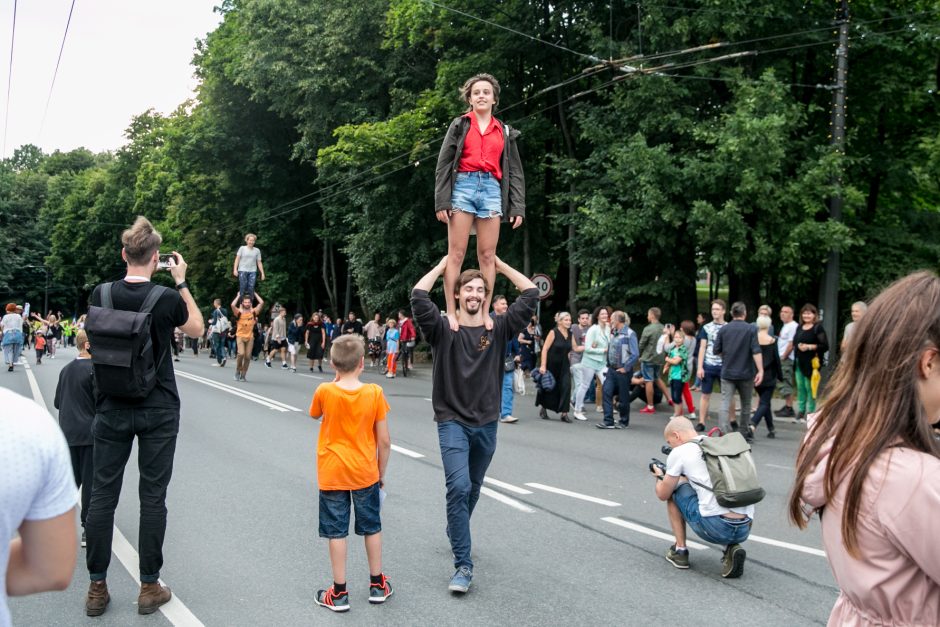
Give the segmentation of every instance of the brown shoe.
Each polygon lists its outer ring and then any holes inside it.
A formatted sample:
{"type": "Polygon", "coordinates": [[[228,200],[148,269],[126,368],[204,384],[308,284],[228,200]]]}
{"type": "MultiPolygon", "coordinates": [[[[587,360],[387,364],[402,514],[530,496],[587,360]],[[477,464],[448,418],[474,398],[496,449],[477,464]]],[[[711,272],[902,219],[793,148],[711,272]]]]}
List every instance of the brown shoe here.
{"type": "Polygon", "coordinates": [[[170,588],[157,582],[152,583],[142,583],[140,593],[138,599],[138,613],[144,615],[151,614],[170,600],[172,596],[170,588]]]}
{"type": "Polygon", "coordinates": [[[110,600],[110,596],[108,590],[106,580],[91,581],[87,594],[85,607],[87,616],[99,616],[104,613],[110,600]]]}

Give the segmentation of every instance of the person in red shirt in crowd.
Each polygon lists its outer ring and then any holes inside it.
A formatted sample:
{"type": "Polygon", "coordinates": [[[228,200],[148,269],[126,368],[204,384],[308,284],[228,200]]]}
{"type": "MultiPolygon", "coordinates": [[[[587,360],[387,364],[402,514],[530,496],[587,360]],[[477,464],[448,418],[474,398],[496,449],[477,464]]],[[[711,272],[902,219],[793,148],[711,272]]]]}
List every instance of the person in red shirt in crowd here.
{"type": "Polygon", "coordinates": [[[414,324],[410,316],[410,312],[400,309],[398,313],[402,359],[407,361],[406,366],[409,369],[413,368],[413,356],[417,338],[414,324]]]}
{"type": "MultiPolygon", "coordinates": [[[[436,165],[435,210],[437,219],[448,225],[448,259],[444,274],[446,313],[451,331],[458,331],[454,287],[461,270],[470,234],[475,228],[479,266],[489,286],[494,284],[496,274],[495,260],[501,222],[511,222],[513,230],[520,227],[525,216],[525,190],[523,170],[516,141],[521,132],[494,118],[493,113],[499,100],[500,88],[498,81],[491,74],[477,74],[466,81],[461,89],[461,97],[469,106],[469,110],[452,121],[443,142],[436,165]]],[[[491,295],[487,295],[483,310],[489,312],[491,295]]],[[[485,328],[492,329],[492,318],[485,316],[485,328]]]]}

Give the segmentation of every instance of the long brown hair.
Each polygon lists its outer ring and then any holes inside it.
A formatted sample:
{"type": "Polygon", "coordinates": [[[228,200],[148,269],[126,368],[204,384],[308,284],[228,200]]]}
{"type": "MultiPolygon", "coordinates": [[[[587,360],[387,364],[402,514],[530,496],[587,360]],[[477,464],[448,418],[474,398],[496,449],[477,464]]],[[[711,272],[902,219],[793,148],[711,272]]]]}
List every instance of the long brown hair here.
{"type": "Polygon", "coordinates": [[[846,498],[841,527],[844,546],[851,556],[859,558],[857,524],[864,485],[871,467],[881,452],[895,444],[940,457],[940,448],[934,436],[918,393],[918,365],[924,349],[940,347],[940,278],[929,272],[918,272],[897,281],[881,293],[871,304],[865,317],[856,324],[856,331],[828,387],[828,393],[811,431],[801,446],[797,459],[795,484],[789,500],[789,517],[799,528],[805,528],[807,523],[801,508],[801,494],[823,446],[831,440],[832,446],[826,467],[824,490],[827,501],[841,485],[846,485],[846,498]]]}

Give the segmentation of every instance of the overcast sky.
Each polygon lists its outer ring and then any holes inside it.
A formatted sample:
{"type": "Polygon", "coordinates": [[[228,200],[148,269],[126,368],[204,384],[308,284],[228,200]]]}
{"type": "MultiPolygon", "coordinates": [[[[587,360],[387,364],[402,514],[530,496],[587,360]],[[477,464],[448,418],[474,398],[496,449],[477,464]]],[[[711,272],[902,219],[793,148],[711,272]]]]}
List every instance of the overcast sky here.
{"type": "MultiPolygon", "coordinates": [[[[196,84],[191,64],[195,43],[218,25],[222,17],[212,9],[220,0],[77,0],[44,126],[42,120],[72,0],[19,0],[17,10],[5,158],[18,146],[32,142],[48,153],[56,149],[65,151],[83,146],[95,152],[117,148],[125,143],[123,134],[133,116],[151,108],[167,114],[192,95],[196,84]]],[[[0,111],[7,115],[6,94],[9,74],[13,0],[0,0],[0,111]]]]}

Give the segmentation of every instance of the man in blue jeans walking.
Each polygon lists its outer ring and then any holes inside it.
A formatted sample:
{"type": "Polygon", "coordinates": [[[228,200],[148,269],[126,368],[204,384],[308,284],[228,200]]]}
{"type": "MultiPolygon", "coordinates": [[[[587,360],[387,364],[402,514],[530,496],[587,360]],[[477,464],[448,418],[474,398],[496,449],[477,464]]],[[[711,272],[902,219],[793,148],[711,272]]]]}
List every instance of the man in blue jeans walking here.
{"type": "Polygon", "coordinates": [[[455,572],[449,584],[449,591],[460,593],[468,591],[473,576],[471,553],[470,518],[478,500],[484,477],[495,450],[504,374],[503,360],[507,342],[521,332],[534,312],[539,292],[529,279],[496,257],[496,271],[507,277],[522,293],[503,315],[495,316],[491,331],[484,326],[484,304],[491,289],[480,270],[467,270],[460,274],[454,288],[459,329],[452,331],[440,308],[429,299],[429,292],[446,267],[446,256],[416,284],[412,292],[411,302],[415,321],[433,350],[432,404],[437,425],[447,493],[447,532],[454,557],[455,572]]]}
{"type": "Polygon", "coordinates": [[[686,522],[704,541],[724,546],[721,575],[725,578],[737,578],[743,574],[746,552],[740,545],[749,537],[754,515],[754,505],[729,509],[719,504],[712,490],[712,482],[700,447],[696,442],[706,437],[697,433],[691,421],[681,416],[670,420],[664,431],[665,441],[673,449],[667,458],[664,471],[655,465],[651,469],[657,480],[655,487],[656,496],[667,503],[668,518],[675,537],[675,543],[666,553],[666,559],[678,569],[689,569],[689,554],[686,544],[686,522]]]}
{"type": "MultiPolygon", "coordinates": [[[[122,256],[127,265],[127,277],[110,285],[113,309],[139,312],[153,289],[163,290],[152,310],[150,331],[156,371],[156,384],[145,398],[129,398],[96,394],[96,413],[92,428],[94,441],[92,494],[86,521],[87,550],[86,561],[91,581],[87,595],[85,608],[87,616],[98,616],[104,613],[110,600],[106,579],[111,557],[114,516],[121,490],[124,471],[136,437],[138,449],[140,514],[139,529],[139,564],[141,585],[137,609],[139,614],[151,614],[171,599],[171,590],[159,582],[167,517],[166,496],[171,476],[180,416],[180,401],[169,351],[173,329],[179,327],[188,337],[199,337],[203,330],[203,318],[185,280],[187,265],[180,254],[174,253],[169,269],[177,290],[158,288],[149,280],[157,267],[161,236],[142,215],[122,235],[122,256]]],[[[92,292],[91,305],[102,306],[101,285],[92,292]]],[[[95,336],[90,334],[92,346],[96,346],[95,336]]]]}
{"type": "MultiPolygon", "coordinates": [[[[514,396],[513,384],[514,370],[505,370],[505,363],[512,359],[516,369],[519,367],[520,357],[520,348],[517,337],[514,337],[507,342],[504,357],[504,371],[501,392],[501,405],[499,417],[500,423],[509,424],[517,422],[518,418],[512,415],[514,396]]],[[[493,310],[490,315],[494,318],[505,314],[509,307],[508,301],[504,295],[500,294],[493,298],[493,310]]]]}

